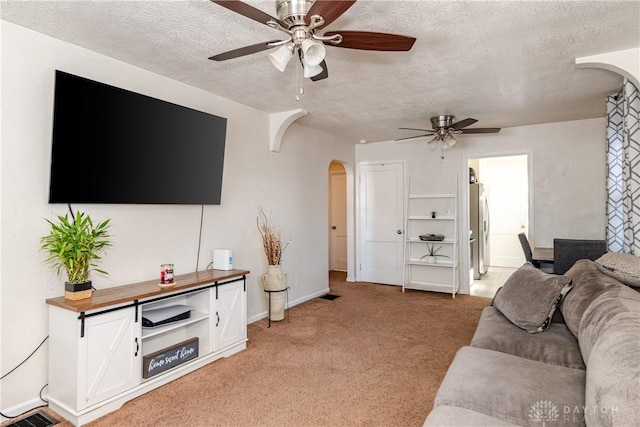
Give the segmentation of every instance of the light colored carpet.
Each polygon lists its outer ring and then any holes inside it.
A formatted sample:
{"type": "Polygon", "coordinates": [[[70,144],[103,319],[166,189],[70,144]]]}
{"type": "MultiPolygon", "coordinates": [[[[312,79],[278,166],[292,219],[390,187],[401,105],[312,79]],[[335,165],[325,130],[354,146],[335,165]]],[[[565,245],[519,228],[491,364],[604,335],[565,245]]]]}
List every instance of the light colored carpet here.
{"type": "Polygon", "coordinates": [[[274,322],[268,330],[266,318],[248,326],[248,349],[229,358],[219,360],[175,381],[127,403],[119,410],[90,423],[91,427],[126,426],[420,426],[431,409],[437,389],[456,351],[471,341],[481,310],[490,303],[486,298],[460,295],[453,300],[450,295],[417,291],[402,292],[400,287],[344,282],[344,273],[330,273],[330,292],[342,296],[333,301],[318,298],[292,308],[289,321],[274,322]]]}

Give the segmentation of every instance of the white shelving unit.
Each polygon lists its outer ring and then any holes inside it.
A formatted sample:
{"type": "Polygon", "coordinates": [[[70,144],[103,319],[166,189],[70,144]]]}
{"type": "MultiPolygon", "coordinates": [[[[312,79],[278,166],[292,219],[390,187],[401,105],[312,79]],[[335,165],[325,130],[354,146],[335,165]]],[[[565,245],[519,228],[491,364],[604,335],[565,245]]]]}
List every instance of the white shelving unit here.
{"type": "Polygon", "coordinates": [[[458,185],[456,177],[454,193],[432,194],[409,194],[407,202],[407,209],[405,251],[405,267],[403,285],[403,289],[414,289],[428,291],[451,293],[453,298],[459,290],[459,268],[457,192],[458,185]],[[428,248],[431,244],[438,248],[438,256],[433,264],[422,257],[428,253],[428,248]],[[444,241],[423,241],[418,236],[430,233],[445,235],[444,241]],[[432,210],[436,212],[435,219],[431,215],[432,210]]]}

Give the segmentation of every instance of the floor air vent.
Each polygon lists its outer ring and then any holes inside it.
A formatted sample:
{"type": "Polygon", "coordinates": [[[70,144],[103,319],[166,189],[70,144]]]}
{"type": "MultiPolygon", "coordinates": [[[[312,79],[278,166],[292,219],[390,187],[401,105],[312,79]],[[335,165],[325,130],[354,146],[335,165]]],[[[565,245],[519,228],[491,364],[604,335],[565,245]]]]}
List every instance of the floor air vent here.
{"type": "Polygon", "coordinates": [[[45,427],[57,424],[60,422],[55,419],[48,414],[42,411],[37,412],[23,418],[17,420],[4,427],[45,427]]]}
{"type": "Polygon", "coordinates": [[[334,300],[340,297],[339,295],[331,294],[326,294],[320,297],[321,298],[329,300],[334,300]]]}

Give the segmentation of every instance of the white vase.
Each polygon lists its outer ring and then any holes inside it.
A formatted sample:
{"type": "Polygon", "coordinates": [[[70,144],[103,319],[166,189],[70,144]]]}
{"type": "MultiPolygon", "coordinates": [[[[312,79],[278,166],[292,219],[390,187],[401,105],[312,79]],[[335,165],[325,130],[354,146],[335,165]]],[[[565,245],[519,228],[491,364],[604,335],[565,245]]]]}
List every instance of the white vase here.
{"type": "Polygon", "coordinates": [[[269,265],[267,273],[261,275],[261,282],[265,291],[272,291],[270,292],[265,292],[267,300],[267,304],[269,304],[269,296],[271,301],[270,312],[272,321],[279,321],[284,319],[284,314],[286,298],[287,279],[287,273],[282,271],[280,265],[269,265]],[[283,291],[281,292],[272,292],[274,291],[283,291]]]}

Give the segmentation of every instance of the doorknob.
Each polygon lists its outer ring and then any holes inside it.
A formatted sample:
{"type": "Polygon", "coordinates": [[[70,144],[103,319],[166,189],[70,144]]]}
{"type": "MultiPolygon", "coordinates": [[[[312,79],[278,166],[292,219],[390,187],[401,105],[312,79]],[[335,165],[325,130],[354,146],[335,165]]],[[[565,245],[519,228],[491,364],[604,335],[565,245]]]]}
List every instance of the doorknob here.
{"type": "Polygon", "coordinates": [[[336,229],[338,228],[335,226],[330,227],[335,230],[336,229]]]}
{"type": "Polygon", "coordinates": [[[401,229],[397,230],[397,234],[400,234],[398,235],[403,234],[403,230],[399,230],[401,229]]]}

